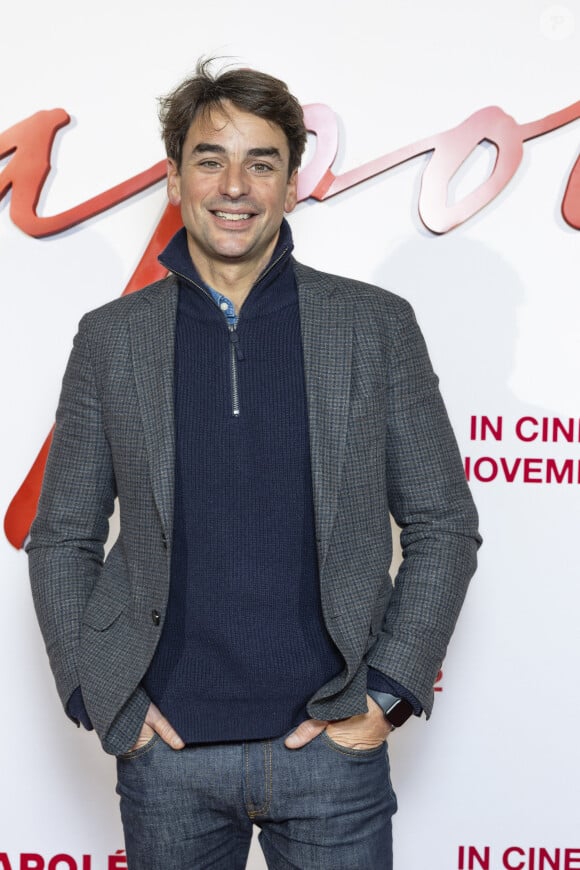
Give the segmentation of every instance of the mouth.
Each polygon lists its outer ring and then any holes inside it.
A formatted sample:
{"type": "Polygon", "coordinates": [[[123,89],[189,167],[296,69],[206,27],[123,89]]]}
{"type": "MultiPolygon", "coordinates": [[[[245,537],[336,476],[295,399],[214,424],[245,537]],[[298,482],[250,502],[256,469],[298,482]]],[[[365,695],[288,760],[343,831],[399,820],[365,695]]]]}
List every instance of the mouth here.
{"type": "Polygon", "coordinates": [[[231,222],[241,222],[246,221],[255,216],[253,213],[232,212],[228,212],[216,210],[212,213],[220,219],[225,220],[231,222]]]}

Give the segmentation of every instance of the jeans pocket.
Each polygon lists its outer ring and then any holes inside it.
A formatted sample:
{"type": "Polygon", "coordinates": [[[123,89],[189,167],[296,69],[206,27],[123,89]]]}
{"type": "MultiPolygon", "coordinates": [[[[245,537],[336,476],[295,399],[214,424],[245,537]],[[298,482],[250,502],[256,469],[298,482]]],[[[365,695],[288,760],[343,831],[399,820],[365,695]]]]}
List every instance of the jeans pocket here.
{"type": "Polygon", "coordinates": [[[338,753],[351,757],[368,758],[375,756],[379,757],[380,755],[385,753],[386,745],[386,740],[377,746],[364,749],[352,748],[338,743],[331,738],[325,730],[319,735],[327,747],[338,753]]]}
{"type": "Polygon", "coordinates": [[[155,731],[150,739],[143,745],[139,747],[117,756],[118,761],[131,761],[149,752],[158,742],[161,738],[155,731]]]}

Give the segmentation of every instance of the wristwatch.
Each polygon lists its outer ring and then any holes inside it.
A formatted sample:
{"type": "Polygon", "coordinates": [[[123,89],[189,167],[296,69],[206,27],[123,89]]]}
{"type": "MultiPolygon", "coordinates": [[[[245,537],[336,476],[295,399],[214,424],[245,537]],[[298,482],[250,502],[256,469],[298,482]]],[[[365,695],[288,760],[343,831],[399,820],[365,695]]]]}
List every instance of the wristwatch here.
{"type": "Polygon", "coordinates": [[[394,729],[404,724],[407,720],[414,712],[412,705],[407,700],[398,697],[392,694],[380,692],[368,688],[367,693],[377,704],[382,709],[386,719],[394,729]]]}

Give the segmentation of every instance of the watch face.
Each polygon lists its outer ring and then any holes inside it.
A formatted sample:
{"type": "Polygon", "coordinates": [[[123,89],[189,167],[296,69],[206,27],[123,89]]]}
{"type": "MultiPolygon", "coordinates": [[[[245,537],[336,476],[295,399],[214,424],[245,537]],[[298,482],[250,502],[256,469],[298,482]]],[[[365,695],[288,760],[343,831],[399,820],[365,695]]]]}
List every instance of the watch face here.
{"type": "Polygon", "coordinates": [[[413,713],[413,709],[410,703],[403,699],[399,699],[385,713],[387,720],[395,727],[399,727],[407,721],[413,713]]]}

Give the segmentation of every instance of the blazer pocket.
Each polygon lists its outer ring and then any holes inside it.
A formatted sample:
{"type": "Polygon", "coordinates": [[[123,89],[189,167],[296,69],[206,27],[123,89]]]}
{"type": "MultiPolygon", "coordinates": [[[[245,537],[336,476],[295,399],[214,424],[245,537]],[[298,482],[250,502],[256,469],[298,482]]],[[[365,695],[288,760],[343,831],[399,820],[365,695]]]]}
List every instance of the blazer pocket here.
{"type": "Polygon", "coordinates": [[[129,603],[126,580],[126,567],[122,548],[119,538],[106,558],[98,583],[93,589],[83,614],[83,623],[98,631],[104,631],[112,625],[123,611],[127,610],[129,603]]]}
{"type": "Polygon", "coordinates": [[[110,627],[117,619],[125,609],[126,605],[124,601],[111,598],[102,594],[97,590],[89,601],[85,609],[83,616],[83,623],[98,631],[104,631],[110,627]]]}

